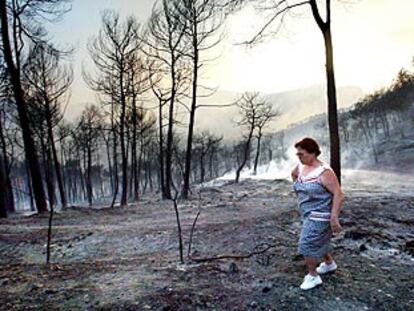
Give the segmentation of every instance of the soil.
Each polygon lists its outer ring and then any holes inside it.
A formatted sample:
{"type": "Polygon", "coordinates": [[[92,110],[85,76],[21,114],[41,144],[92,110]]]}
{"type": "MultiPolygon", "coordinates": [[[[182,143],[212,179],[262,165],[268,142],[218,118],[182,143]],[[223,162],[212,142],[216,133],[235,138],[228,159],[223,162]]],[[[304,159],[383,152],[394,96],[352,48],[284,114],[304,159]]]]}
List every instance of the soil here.
{"type": "Polygon", "coordinates": [[[224,180],[210,183],[193,189],[191,200],[179,202],[184,244],[184,265],[179,261],[177,225],[172,202],[158,199],[159,194],[148,194],[137,204],[125,207],[99,208],[71,207],[56,213],[54,220],[52,255],[52,265],[45,265],[48,215],[17,216],[0,221],[0,310],[292,310],[414,310],[414,195],[406,184],[394,184],[381,188],[350,175],[343,180],[346,197],[341,218],[344,231],[332,240],[333,255],[339,267],[335,273],[322,276],[323,284],[309,291],[302,291],[299,286],[306,273],[303,260],[297,253],[297,242],[301,224],[295,195],[288,180],[244,180],[237,184],[224,180]],[[232,258],[200,262],[195,259],[226,255],[230,257],[248,255],[254,252],[261,253],[242,259],[232,258]],[[187,256],[190,233],[196,214],[200,212],[193,234],[191,259],[187,256]]]}

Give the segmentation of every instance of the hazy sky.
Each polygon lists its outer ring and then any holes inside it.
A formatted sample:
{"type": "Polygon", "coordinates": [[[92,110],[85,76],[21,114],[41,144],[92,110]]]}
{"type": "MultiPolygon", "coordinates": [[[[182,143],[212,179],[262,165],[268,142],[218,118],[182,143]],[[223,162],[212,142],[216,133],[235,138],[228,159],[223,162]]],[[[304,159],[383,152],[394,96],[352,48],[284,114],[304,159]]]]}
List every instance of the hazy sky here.
{"type": "MultiPolygon", "coordinates": [[[[325,83],[324,61],[324,48],[321,34],[307,8],[287,19],[284,29],[276,36],[253,48],[247,48],[233,43],[249,39],[254,30],[261,25],[263,18],[255,14],[253,10],[248,8],[231,17],[227,25],[227,38],[215,53],[219,58],[207,68],[203,75],[206,83],[224,90],[240,91],[255,90],[271,93],[300,88],[311,85],[325,83]]],[[[401,67],[411,69],[411,61],[414,55],[414,0],[345,0],[341,2],[333,0],[332,23],[335,69],[337,86],[353,85],[361,87],[365,93],[389,85],[401,67]]],[[[88,90],[80,75],[82,66],[90,67],[90,61],[86,51],[86,43],[90,37],[96,35],[100,25],[100,14],[105,8],[115,9],[123,16],[134,14],[144,24],[151,11],[154,0],[73,0],[73,9],[59,24],[49,27],[56,42],[73,44],[77,49],[74,59],[75,78],[69,114],[73,115],[78,113],[82,103],[95,101],[94,94],[88,90]]]]}

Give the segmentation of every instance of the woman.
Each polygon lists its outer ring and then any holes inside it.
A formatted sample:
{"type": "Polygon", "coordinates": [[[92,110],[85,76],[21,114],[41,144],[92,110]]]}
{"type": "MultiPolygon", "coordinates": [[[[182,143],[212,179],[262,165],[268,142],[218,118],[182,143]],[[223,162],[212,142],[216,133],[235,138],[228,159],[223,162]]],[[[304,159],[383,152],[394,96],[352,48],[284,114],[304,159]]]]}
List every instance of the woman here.
{"type": "Polygon", "coordinates": [[[336,270],[337,266],[329,252],[329,246],[332,233],[339,233],[342,229],[338,219],[344,196],[335,173],[328,165],[317,158],[320,154],[320,148],[316,141],[311,138],[304,138],[294,145],[297,150],[296,156],[298,156],[300,163],[296,165],[292,171],[292,178],[294,182],[294,188],[298,197],[300,209],[303,219],[303,225],[298,247],[299,253],[305,257],[308,273],[300,287],[304,290],[310,289],[323,283],[319,275],[336,270]],[[322,258],[325,260],[317,267],[318,262],[322,258]]]}

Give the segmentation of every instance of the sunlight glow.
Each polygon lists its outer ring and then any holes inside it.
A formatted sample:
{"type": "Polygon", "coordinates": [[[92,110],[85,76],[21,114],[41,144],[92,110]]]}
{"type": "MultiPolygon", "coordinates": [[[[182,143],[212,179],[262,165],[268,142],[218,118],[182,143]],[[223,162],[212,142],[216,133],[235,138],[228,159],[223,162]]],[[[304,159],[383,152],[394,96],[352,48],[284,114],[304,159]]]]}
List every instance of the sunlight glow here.
{"type": "MultiPolygon", "coordinates": [[[[325,65],[323,40],[319,30],[309,14],[290,19],[277,35],[252,48],[248,48],[231,43],[250,39],[263,20],[249,7],[230,19],[228,28],[229,32],[227,46],[218,64],[210,70],[209,77],[223,89],[237,91],[256,90],[268,93],[300,88],[316,84],[324,84],[325,80],[324,63],[325,65]]],[[[411,36],[414,28],[414,20],[410,15],[414,10],[414,1],[383,1],[365,0],[349,5],[335,4],[332,14],[333,18],[332,23],[335,67],[337,86],[352,85],[359,86],[366,92],[370,92],[381,87],[389,85],[401,67],[410,68],[414,52],[414,41],[411,36]]]]}
{"type": "MultiPolygon", "coordinates": [[[[247,7],[229,18],[226,24],[227,34],[225,41],[211,54],[218,59],[203,67],[201,83],[224,90],[241,92],[246,91],[261,91],[267,93],[275,93],[317,85],[325,85],[325,65],[323,40],[320,32],[306,7],[293,16],[285,19],[285,23],[276,36],[267,38],[259,45],[249,48],[234,44],[251,39],[264,20],[263,15],[259,15],[251,8],[247,7]]],[[[411,69],[411,62],[414,55],[414,41],[413,37],[414,21],[412,14],[414,10],[414,1],[410,0],[356,0],[354,1],[334,1],[332,8],[332,26],[336,82],[337,86],[357,86],[367,93],[384,86],[388,86],[401,68],[411,69]]],[[[73,10],[66,15],[59,25],[50,25],[51,35],[59,44],[73,44],[77,50],[74,56],[75,81],[72,93],[70,113],[76,114],[86,102],[96,102],[95,95],[88,89],[81,76],[82,69],[90,63],[86,48],[86,43],[90,37],[96,35],[100,26],[100,13],[105,9],[114,9],[124,16],[134,13],[144,25],[150,13],[154,0],[135,1],[131,0],[110,1],[106,0],[90,0],[86,1],[74,0],[73,10]]]]}

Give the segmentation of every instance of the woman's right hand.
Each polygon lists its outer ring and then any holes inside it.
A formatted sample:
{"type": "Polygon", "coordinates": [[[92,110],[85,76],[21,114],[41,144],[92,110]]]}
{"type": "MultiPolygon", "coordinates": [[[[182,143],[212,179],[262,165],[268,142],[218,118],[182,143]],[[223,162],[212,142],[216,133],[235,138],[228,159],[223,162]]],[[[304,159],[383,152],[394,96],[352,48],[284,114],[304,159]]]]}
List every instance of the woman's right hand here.
{"type": "Polygon", "coordinates": [[[339,222],[339,220],[337,216],[331,216],[330,222],[331,228],[333,232],[334,233],[338,233],[342,231],[342,227],[339,222]]]}

